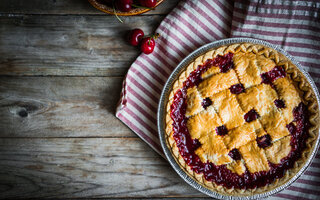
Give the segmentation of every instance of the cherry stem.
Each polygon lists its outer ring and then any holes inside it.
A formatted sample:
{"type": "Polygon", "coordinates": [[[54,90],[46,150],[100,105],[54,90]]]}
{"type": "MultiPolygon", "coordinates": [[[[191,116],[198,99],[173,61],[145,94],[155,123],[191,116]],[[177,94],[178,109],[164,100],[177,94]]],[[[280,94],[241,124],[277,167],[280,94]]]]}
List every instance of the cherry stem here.
{"type": "Polygon", "coordinates": [[[119,16],[117,14],[115,8],[114,1],[112,1],[113,8],[113,12],[116,18],[122,23],[123,23],[123,22],[119,16]]]}
{"type": "Polygon", "coordinates": [[[159,33],[155,33],[152,37],[155,39],[156,39],[161,36],[160,35],[159,33]]]}
{"type": "Polygon", "coordinates": [[[159,33],[156,33],[151,35],[147,35],[144,37],[149,37],[155,39],[156,39],[161,36],[160,35],[159,33]]]}
{"type": "Polygon", "coordinates": [[[138,5],[134,4],[132,4],[133,7],[138,8],[142,8],[146,9],[155,10],[155,8],[152,8],[138,5]]]}

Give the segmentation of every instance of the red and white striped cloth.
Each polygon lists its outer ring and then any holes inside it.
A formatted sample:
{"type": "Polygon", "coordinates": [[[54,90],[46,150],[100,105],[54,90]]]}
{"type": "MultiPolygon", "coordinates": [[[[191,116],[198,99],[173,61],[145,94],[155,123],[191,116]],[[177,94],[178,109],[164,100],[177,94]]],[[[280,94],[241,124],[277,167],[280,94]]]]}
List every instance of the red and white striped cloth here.
{"type": "MultiPolygon", "coordinates": [[[[163,155],[158,137],[156,117],[159,98],[163,87],[169,75],[181,60],[190,53],[201,46],[216,40],[231,37],[249,37],[261,39],[279,45],[296,58],[312,76],[318,88],[320,88],[320,2],[316,0],[255,0],[249,1],[233,0],[183,0],[162,22],[156,31],[162,35],[157,41],[155,51],[149,55],[141,54],[131,66],[125,78],[119,104],[115,115],[130,128],[156,151],[163,155]]],[[[320,152],[306,172],[292,186],[270,198],[303,199],[320,199],[320,152]]]]}

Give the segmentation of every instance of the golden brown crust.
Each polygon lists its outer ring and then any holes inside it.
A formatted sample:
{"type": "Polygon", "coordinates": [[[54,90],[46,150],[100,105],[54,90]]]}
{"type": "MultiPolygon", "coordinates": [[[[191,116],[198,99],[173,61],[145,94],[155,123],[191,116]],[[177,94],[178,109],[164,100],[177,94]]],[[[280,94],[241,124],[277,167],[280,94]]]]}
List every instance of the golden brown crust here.
{"type": "Polygon", "coordinates": [[[293,121],[293,116],[292,112],[293,108],[297,106],[301,101],[300,95],[297,92],[297,91],[292,83],[292,81],[286,77],[286,78],[279,79],[274,82],[274,84],[277,88],[277,91],[281,96],[286,103],[286,107],[285,108],[281,110],[283,116],[286,122],[289,123],[292,121],[293,121]]]}
{"type": "MultiPolygon", "coordinates": [[[[314,148],[314,144],[319,132],[319,106],[317,103],[316,98],[311,86],[303,75],[295,65],[290,62],[287,58],[278,52],[268,47],[249,43],[242,43],[223,46],[210,51],[199,57],[192,63],[181,74],[174,84],[168,100],[167,109],[166,122],[167,144],[179,165],[189,176],[196,180],[201,185],[205,187],[221,194],[243,196],[262,193],[272,190],[290,180],[301,168],[314,148]],[[309,130],[310,137],[307,141],[307,147],[302,154],[302,158],[295,163],[294,168],[286,171],[284,177],[275,180],[273,183],[260,188],[244,190],[245,189],[228,189],[222,186],[219,186],[212,182],[206,181],[202,174],[198,174],[191,170],[180,155],[172,134],[172,121],[170,117],[170,106],[173,101],[173,97],[175,92],[182,87],[183,82],[187,79],[189,73],[196,69],[199,64],[203,63],[209,58],[213,58],[219,55],[223,55],[229,52],[241,54],[251,57],[255,55],[256,61],[256,65],[258,66],[259,74],[269,71],[276,65],[280,65],[284,67],[288,75],[287,75],[300,90],[299,94],[302,101],[307,104],[310,115],[310,122],[312,126],[309,130]]],[[[285,110],[281,111],[281,115],[277,115],[271,108],[271,114],[279,119],[279,124],[274,124],[282,134],[281,144],[277,141],[277,137],[270,135],[274,141],[274,149],[266,149],[267,153],[259,152],[260,148],[256,148],[255,143],[248,145],[244,148],[239,148],[239,151],[248,151],[250,149],[256,151],[260,156],[259,161],[261,164],[260,168],[254,165],[246,167],[252,172],[269,168],[266,164],[267,157],[271,151],[278,152],[276,147],[281,146],[287,147],[286,141],[289,136],[285,137],[288,133],[283,128],[288,121],[292,120],[292,115],[287,111],[297,103],[298,99],[293,99],[292,102],[288,99],[283,99],[293,104],[285,110]]],[[[251,65],[249,60],[245,60],[235,57],[238,61],[233,62],[242,63],[243,67],[235,68],[235,72],[238,73],[240,81],[244,80],[246,88],[256,85],[255,80],[246,77],[245,73],[251,65]]],[[[242,161],[232,161],[227,167],[238,173],[241,173],[242,161]]],[[[205,91],[204,86],[201,93],[207,96],[217,94],[222,90],[221,88],[214,91],[205,91]]],[[[287,91],[291,91],[292,88],[280,88],[278,92],[281,97],[285,97],[287,91]]],[[[257,125],[253,125],[259,137],[266,133],[257,125]]],[[[260,121],[262,126],[268,126],[269,121],[262,118],[260,121]]],[[[204,77],[211,77],[218,72],[211,70],[204,77]]],[[[259,159],[255,157],[250,157],[250,153],[246,153],[246,160],[259,159]]],[[[279,162],[279,156],[271,161],[279,162]]],[[[281,81],[276,81],[275,84],[281,85],[281,81]]],[[[261,109],[269,109],[262,106],[261,104],[261,109]]],[[[208,84],[215,84],[208,81],[208,84]]],[[[286,81],[283,77],[282,81],[286,81]]],[[[285,154],[288,149],[283,152],[285,154]]]]}
{"type": "Polygon", "coordinates": [[[272,89],[270,85],[265,84],[261,84],[256,86],[251,87],[245,91],[245,92],[238,95],[237,98],[242,106],[244,110],[244,112],[247,112],[254,108],[258,113],[262,116],[271,111],[273,107],[273,103],[277,98],[277,94],[274,89],[272,89]]]}
{"type": "Polygon", "coordinates": [[[220,73],[214,76],[212,76],[206,79],[199,84],[198,89],[200,93],[203,98],[209,97],[226,89],[235,84],[239,83],[237,77],[237,76],[234,70],[230,70],[229,72],[225,73],[220,73]]]}
{"type": "Polygon", "coordinates": [[[239,77],[240,81],[246,88],[250,87],[254,85],[258,85],[261,81],[260,73],[259,68],[256,68],[257,64],[253,61],[258,57],[254,53],[250,52],[251,53],[240,53],[234,56],[233,61],[234,61],[235,69],[236,70],[239,77]]]}
{"type": "Polygon", "coordinates": [[[222,123],[220,119],[212,107],[209,107],[209,108],[205,110],[200,113],[189,118],[188,122],[187,120],[187,125],[190,135],[192,139],[196,138],[200,138],[204,136],[206,134],[215,131],[215,127],[222,125],[222,123]]]}
{"type": "Polygon", "coordinates": [[[290,134],[287,128],[286,129],[286,124],[280,112],[276,111],[276,109],[274,109],[269,112],[269,113],[262,116],[259,120],[267,133],[271,136],[272,141],[283,138],[284,137],[290,134]]]}
{"type": "Polygon", "coordinates": [[[228,165],[227,164],[227,168],[231,170],[231,171],[236,173],[240,175],[244,173],[245,173],[246,167],[245,169],[245,165],[244,165],[242,160],[236,160],[238,161],[234,161],[228,165]]]}
{"type": "Polygon", "coordinates": [[[203,110],[203,108],[201,104],[202,100],[200,96],[198,91],[197,91],[196,87],[192,87],[187,90],[187,101],[186,116],[188,117],[196,114],[203,110]]]}
{"type": "Polygon", "coordinates": [[[273,145],[267,148],[266,148],[265,152],[267,157],[270,162],[275,164],[279,164],[282,158],[288,155],[291,149],[290,142],[290,136],[287,136],[282,139],[277,141],[273,143],[273,145]]]}
{"type": "MultiPolygon", "coordinates": [[[[217,110],[221,119],[228,130],[238,127],[245,123],[243,116],[245,114],[240,107],[240,106],[235,95],[233,94],[227,89],[227,90],[222,91],[210,97],[211,101],[213,102],[214,106],[217,110]]],[[[230,85],[228,88],[233,84],[227,84],[230,85]]]]}
{"type": "Polygon", "coordinates": [[[260,125],[257,121],[254,121],[250,123],[246,123],[242,126],[240,126],[229,131],[228,134],[223,137],[224,142],[228,148],[229,149],[239,148],[239,147],[244,145],[256,139],[255,124],[259,124],[260,125]]]}
{"type": "Polygon", "coordinates": [[[239,152],[240,152],[244,160],[245,160],[246,166],[251,174],[252,173],[263,171],[267,171],[270,169],[268,163],[268,161],[263,149],[259,148],[256,142],[254,140],[246,145],[244,145],[239,148],[239,152]]]}

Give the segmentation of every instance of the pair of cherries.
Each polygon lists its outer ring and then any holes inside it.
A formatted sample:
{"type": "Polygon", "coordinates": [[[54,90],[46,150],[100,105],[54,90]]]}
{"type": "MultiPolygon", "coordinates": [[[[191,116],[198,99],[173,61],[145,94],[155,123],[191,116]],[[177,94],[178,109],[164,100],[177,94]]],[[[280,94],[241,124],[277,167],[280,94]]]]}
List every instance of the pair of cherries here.
{"type": "Polygon", "coordinates": [[[152,53],[154,49],[155,45],[155,40],[158,36],[159,38],[159,34],[155,34],[155,35],[148,37],[144,37],[144,32],[140,29],[134,29],[132,30],[131,30],[128,36],[128,41],[132,46],[136,46],[140,45],[140,49],[143,53],[148,54],[152,53]]]}
{"type": "Polygon", "coordinates": [[[128,12],[134,7],[151,8],[155,7],[157,2],[157,0],[138,0],[136,5],[133,0],[102,0],[106,3],[110,5],[112,5],[114,3],[116,9],[121,11],[124,12],[128,12]]]}

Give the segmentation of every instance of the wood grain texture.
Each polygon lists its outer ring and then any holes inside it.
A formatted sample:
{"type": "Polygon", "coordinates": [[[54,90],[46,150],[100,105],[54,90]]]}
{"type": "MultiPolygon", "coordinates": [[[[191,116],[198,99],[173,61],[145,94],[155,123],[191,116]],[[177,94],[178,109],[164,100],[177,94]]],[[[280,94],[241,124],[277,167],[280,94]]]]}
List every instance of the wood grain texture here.
{"type": "MultiPolygon", "coordinates": [[[[89,4],[87,0],[45,0],[47,1],[41,0],[12,0],[8,1],[2,0],[0,3],[0,13],[31,14],[53,14],[57,15],[64,14],[86,14],[104,15],[106,14],[94,8],[89,4]]],[[[143,15],[166,14],[180,1],[178,0],[166,0],[154,10],[151,10],[143,15]]]]}
{"type": "Polygon", "coordinates": [[[23,77],[0,77],[0,137],[137,137],[122,122],[115,117],[115,110],[120,94],[123,77],[23,77]]]}
{"type": "Polygon", "coordinates": [[[101,197],[204,197],[204,195],[187,185],[173,170],[168,163],[138,138],[88,138],[78,139],[70,138],[56,139],[0,139],[0,166],[1,170],[0,175],[0,189],[2,198],[32,198],[39,197],[54,198],[101,197]]]}
{"type": "Polygon", "coordinates": [[[119,23],[114,16],[109,16],[95,9],[85,0],[12,0],[8,1],[0,0],[0,181],[0,199],[7,198],[17,199],[26,198],[57,198],[61,199],[72,198],[99,198],[176,199],[208,199],[204,195],[187,185],[173,170],[166,161],[156,153],[113,115],[119,98],[123,76],[132,62],[139,55],[139,51],[126,43],[125,36],[128,30],[139,27],[147,34],[152,33],[169,11],[177,4],[178,0],[167,0],[155,10],[140,16],[123,17],[125,24],[119,23]]]}
{"type": "Polygon", "coordinates": [[[129,45],[126,40],[126,36],[129,30],[138,27],[144,30],[146,34],[151,34],[160,23],[164,16],[140,16],[124,17],[125,23],[123,24],[119,22],[112,16],[74,16],[66,15],[62,16],[16,15],[2,15],[0,19],[0,75],[21,76],[33,76],[38,75],[45,76],[49,75],[60,76],[123,76],[131,64],[141,52],[138,49],[129,45]]]}

